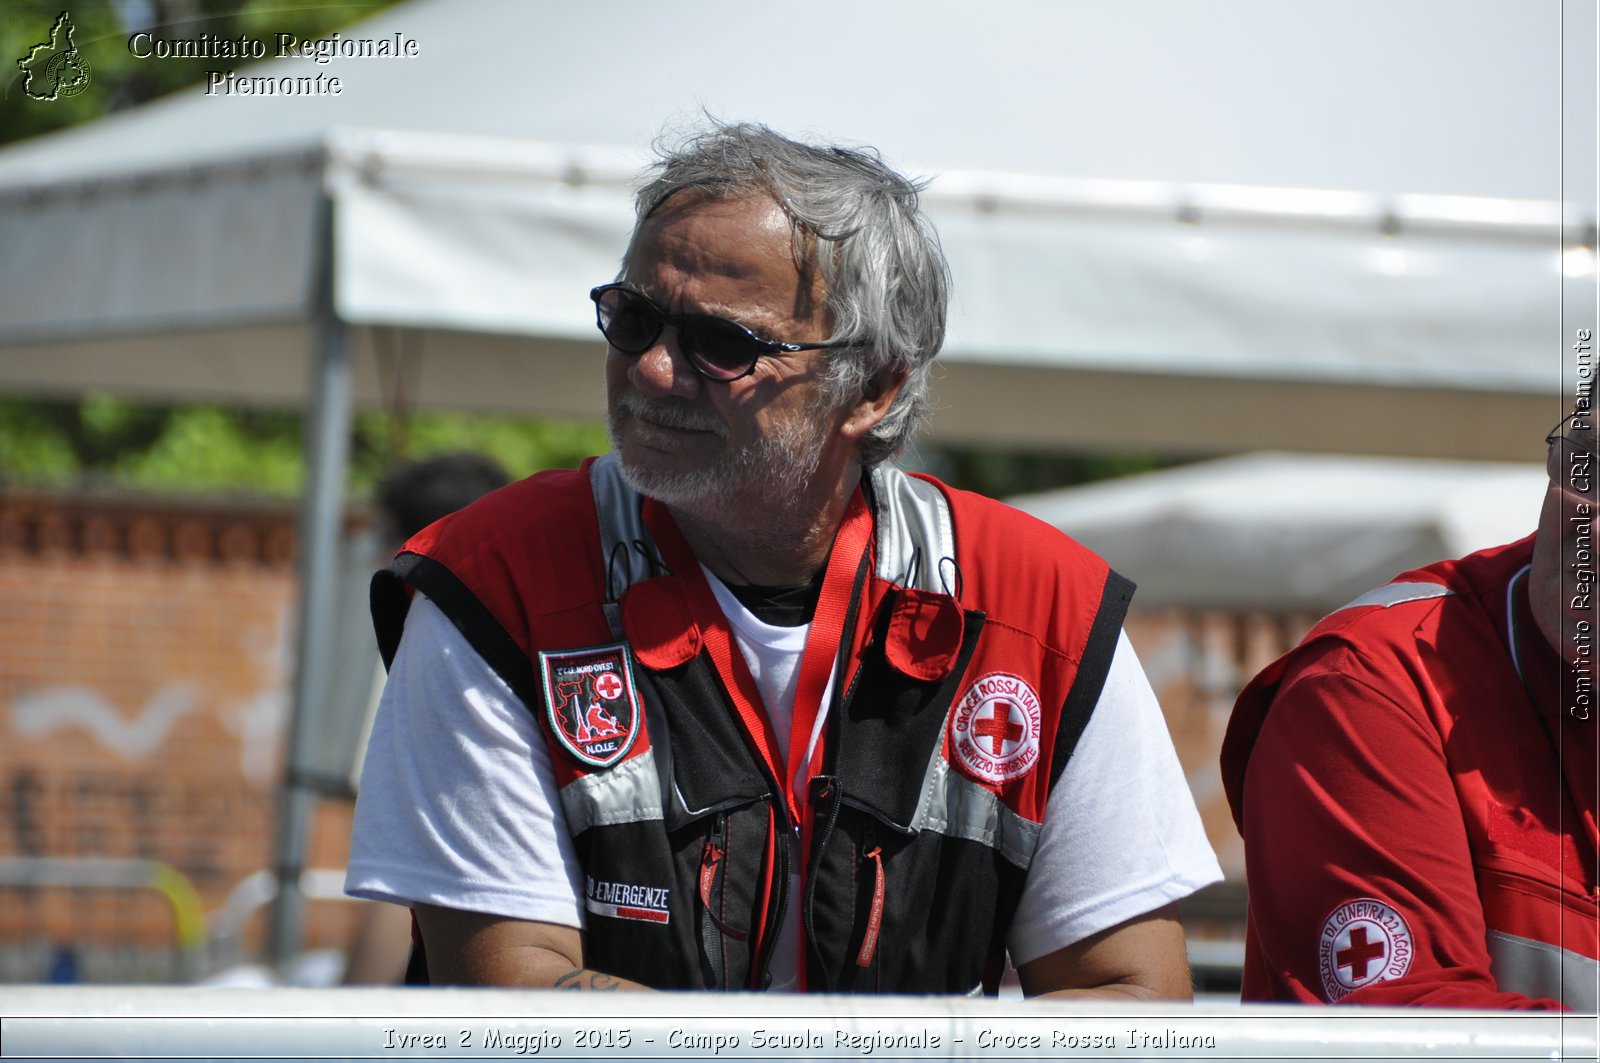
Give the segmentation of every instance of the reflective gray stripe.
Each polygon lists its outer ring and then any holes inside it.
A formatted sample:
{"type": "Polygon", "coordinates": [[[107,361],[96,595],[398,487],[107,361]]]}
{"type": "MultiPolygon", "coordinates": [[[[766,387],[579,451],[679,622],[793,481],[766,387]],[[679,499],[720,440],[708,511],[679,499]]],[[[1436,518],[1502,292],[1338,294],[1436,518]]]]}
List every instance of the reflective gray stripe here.
{"type": "Polygon", "coordinates": [[[1334,611],[1374,605],[1389,607],[1407,602],[1447,596],[1451,596],[1455,593],[1445,585],[1428,582],[1398,582],[1382,586],[1366,593],[1334,611]]]}
{"type": "Polygon", "coordinates": [[[1600,962],[1552,944],[1529,939],[1491,929],[1487,935],[1487,944],[1491,959],[1491,970],[1499,989],[1535,997],[1553,998],[1576,1010],[1590,1012],[1595,1010],[1600,989],[1600,962]]]}
{"type": "Polygon", "coordinates": [[[633,583],[649,579],[660,571],[659,564],[653,559],[654,549],[642,518],[642,497],[625,482],[621,474],[616,453],[609,453],[595,460],[590,467],[590,478],[599,527],[602,554],[606,567],[608,600],[616,600],[633,583]],[[651,556],[642,553],[636,544],[648,547],[651,556]]]}
{"type": "Polygon", "coordinates": [[[870,470],[879,515],[877,576],[898,585],[940,593],[955,594],[956,573],[944,570],[947,564],[954,565],[955,542],[948,504],[939,488],[928,482],[910,476],[897,468],[879,465],[870,470]]]}
{"type": "Polygon", "coordinates": [[[940,754],[936,753],[911,827],[915,830],[928,830],[950,837],[977,842],[998,850],[1005,859],[1025,871],[1030,866],[1038,841],[1041,825],[1025,819],[1003,804],[994,792],[951,770],[940,754]]]}
{"type": "Polygon", "coordinates": [[[569,833],[574,837],[591,827],[659,820],[663,819],[660,781],[654,758],[654,750],[650,750],[609,770],[581,777],[562,788],[560,795],[569,833]]]}
{"type": "MultiPolygon", "coordinates": [[[[878,506],[878,575],[891,582],[930,591],[952,593],[953,572],[941,573],[941,562],[955,557],[954,535],[947,501],[938,487],[889,466],[876,466],[870,470],[878,506]]],[[[616,453],[608,453],[590,464],[590,477],[606,568],[608,600],[617,600],[631,584],[654,577],[663,568],[642,519],[642,497],[622,480],[616,453]]]]}
{"type": "MultiPolygon", "coordinates": [[[[879,516],[877,576],[898,585],[953,596],[958,590],[959,574],[955,567],[955,540],[948,502],[938,487],[887,465],[870,469],[879,516]]],[[[952,770],[939,751],[934,752],[911,828],[976,842],[997,850],[1007,861],[1024,870],[1030,866],[1041,828],[1007,807],[994,792],[952,770]]]]}

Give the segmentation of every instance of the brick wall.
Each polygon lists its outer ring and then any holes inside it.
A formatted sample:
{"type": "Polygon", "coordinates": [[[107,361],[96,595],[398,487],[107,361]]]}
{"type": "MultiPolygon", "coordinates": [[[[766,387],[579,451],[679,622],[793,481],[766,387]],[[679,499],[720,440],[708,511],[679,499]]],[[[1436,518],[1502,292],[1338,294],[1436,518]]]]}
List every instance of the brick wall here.
{"type": "MultiPolygon", "coordinates": [[[[221,911],[234,887],[272,863],[274,785],[280,776],[293,647],[293,512],[287,508],[225,508],[42,497],[9,497],[0,504],[0,860],[23,857],[0,866],[45,873],[50,882],[0,888],[0,979],[37,979],[39,957],[68,945],[99,958],[109,977],[126,973],[106,952],[120,954],[135,974],[158,976],[178,930],[170,905],[155,891],[52,885],[93,871],[104,859],[161,861],[191,884],[207,914],[221,911]]],[[[343,802],[321,802],[308,866],[344,866],[349,809],[343,802]]],[[[348,905],[317,903],[308,912],[308,943],[332,946],[348,936],[348,905]]],[[[246,924],[245,948],[260,940],[264,910],[246,924]]]]}
{"type": "Polygon", "coordinates": [[[1243,880],[1243,845],[1233,825],[1223,792],[1217,757],[1233,703],[1244,682],[1299,640],[1317,619],[1311,615],[1176,609],[1143,611],[1133,610],[1126,629],[1157,694],[1193,794],[1222,866],[1230,880],[1243,880]]]}

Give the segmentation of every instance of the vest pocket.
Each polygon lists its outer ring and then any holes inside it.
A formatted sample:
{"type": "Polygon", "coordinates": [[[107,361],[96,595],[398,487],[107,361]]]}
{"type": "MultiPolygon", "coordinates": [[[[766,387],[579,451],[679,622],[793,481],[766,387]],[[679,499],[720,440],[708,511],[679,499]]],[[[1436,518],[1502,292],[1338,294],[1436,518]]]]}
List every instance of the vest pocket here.
{"type": "Polygon", "coordinates": [[[731,835],[728,812],[718,812],[702,847],[696,888],[702,972],[706,988],[729,989],[730,942],[746,948],[749,934],[733,925],[729,918],[729,889],[728,870],[734,857],[730,850],[731,835]]]}
{"type": "Polygon", "coordinates": [[[885,921],[891,902],[891,884],[886,865],[897,845],[892,839],[886,847],[880,839],[897,837],[871,815],[850,806],[836,777],[821,776],[813,780],[814,831],[806,891],[804,928],[808,944],[810,987],[819,992],[880,992],[885,921]]]}

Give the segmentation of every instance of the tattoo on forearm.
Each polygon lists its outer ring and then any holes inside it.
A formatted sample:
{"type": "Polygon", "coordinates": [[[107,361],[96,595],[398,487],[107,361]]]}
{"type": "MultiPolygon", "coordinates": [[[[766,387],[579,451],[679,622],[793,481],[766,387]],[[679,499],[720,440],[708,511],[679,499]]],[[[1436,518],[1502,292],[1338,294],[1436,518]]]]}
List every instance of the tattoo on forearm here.
{"type": "Polygon", "coordinates": [[[567,990],[613,991],[619,990],[621,985],[620,980],[611,976],[582,969],[574,969],[556,978],[552,988],[567,990]]]}

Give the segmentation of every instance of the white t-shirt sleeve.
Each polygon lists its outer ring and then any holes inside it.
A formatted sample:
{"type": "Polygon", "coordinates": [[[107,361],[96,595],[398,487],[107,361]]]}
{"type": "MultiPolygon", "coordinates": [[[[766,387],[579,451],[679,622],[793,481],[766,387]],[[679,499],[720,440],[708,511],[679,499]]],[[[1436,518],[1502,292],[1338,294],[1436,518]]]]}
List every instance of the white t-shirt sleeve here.
{"type": "Polygon", "coordinates": [[[1007,942],[1013,965],[1024,964],[1181,898],[1223,877],[1208,841],[1155,695],[1125,634],[1121,634],[1098,703],[1048,801],[1038,843],[1007,942]]]}
{"type": "Polygon", "coordinates": [[[548,748],[530,711],[433,603],[419,593],[414,599],[373,727],[362,771],[345,889],[354,896],[406,904],[416,902],[582,928],[583,923],[579,871],[559,800],[548,748]]]}

